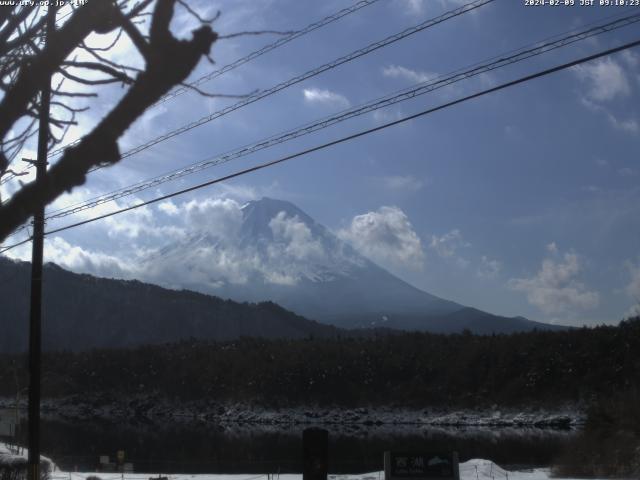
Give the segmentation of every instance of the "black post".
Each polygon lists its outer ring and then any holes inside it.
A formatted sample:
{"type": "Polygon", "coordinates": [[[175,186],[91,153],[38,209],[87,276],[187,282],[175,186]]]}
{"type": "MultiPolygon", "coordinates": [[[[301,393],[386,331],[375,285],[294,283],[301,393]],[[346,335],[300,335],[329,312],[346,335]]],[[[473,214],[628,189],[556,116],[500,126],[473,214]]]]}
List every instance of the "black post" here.
{"type": "Polygon", "coordinates": [[[328,430],[317,428],[308,428],[303,431],[303,480],[327,480],[328,472],[328,430]]]}
{"type": "MultiPolygon", "coordinates": [[[[44,204],[42,204],[34,215],[33,224],[32,266],[31,283],[29,357],[28,439],[28,480],[40,480],[40,424],[41,382],[41,313],[44,230],[44,204]]],[[[39,109],[39,119],[38,148],[36,166],[36,182],[41,182],[46,173],[48,150],[51,85],[50,76],[42,88],[39,109]]],[[[46,42],[49,42],[51,34],[55,29],[56,6],[50,5],[47,12],[46,42]]]]}

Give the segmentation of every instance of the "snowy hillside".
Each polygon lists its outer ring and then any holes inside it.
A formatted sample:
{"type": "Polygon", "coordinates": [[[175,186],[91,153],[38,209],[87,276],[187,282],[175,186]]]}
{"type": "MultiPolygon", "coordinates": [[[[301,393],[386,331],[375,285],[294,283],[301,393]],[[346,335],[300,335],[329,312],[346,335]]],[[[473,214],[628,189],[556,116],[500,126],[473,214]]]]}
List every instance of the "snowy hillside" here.
{"type": "Polygon", "coordinates": [[[376,264],[290,202],[264,198],[235,209],[229,204],[217,209],[225,214],[199,218],[200,229],[185,239],[168,245],[148,259],[146,269],[147,280],[173,288],[185,288],[240,301],[273,301],[305,317],[347,328],[362,327],[383,327],[441,332],[456,332],[466,328],[479,333],[519,331],[551,327],[521,318],[506,318],[479,311],[419,290],[376,264]]]}

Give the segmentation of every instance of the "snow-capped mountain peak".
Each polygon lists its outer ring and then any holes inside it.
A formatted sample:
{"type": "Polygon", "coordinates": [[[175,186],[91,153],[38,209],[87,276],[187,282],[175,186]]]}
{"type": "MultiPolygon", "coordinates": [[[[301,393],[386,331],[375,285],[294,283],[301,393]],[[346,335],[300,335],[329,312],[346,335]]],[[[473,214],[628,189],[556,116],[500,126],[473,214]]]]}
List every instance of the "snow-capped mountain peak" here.
{"type": "Polygon", "coordinates": [[[348,327],[377,325],[382,317],[386,327],[425,329],[426,320],[454,315],[466,320],[469,315],[490,315],[435,296],[414,287],[372,262],[292,203],[268,197],[241,205],[227,200],[192,207],[198,229],[183,240],[169,245],[149,259],[146,279],[173,288],[185,288],[242,301],[273,301],[306,317],[348,327]]]}

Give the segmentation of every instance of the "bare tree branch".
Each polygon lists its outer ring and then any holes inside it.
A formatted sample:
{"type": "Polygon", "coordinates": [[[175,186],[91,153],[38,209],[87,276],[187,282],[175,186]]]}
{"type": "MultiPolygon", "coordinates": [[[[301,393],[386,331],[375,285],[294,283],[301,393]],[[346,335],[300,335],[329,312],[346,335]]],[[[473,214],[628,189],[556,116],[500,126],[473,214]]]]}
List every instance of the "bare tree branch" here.
{"type": "Polygon", "coordinates": [[[85,43],[83,41],[80,45],[80,47],[85,49],[89,51],[108,51],[112,49],[117,43],[120,39],[122,35],[123,31],[122,27],[121,29],[119,29],[118,33],[114,39],[110,44],[105,47],[87,47],[85,43]]]}
{"type": "MultiPolygon", "coordinates": [[[[43,87],[43,82],[48,81],[51,75],[86,36],[93,31],[103,31],[111,25],[114,17],[115,5],[108,0],[98,2],[90,2],[79,8],[64,26],[52,36],[45,49],[27,62],[23,62],[15,82],[6,92],[0,104],[0,138],[4,138],[12,126],[24,113],[29,103],[43,87]]],[[[0,175],[6,168],[8,163],[6,158],[0,158],[0,175]]]]}
{"type": "Polygon", "coordinates": [[[3,55],[12,50],[18,48],[24,44],[28,42],[32,41],[37,32],[43,28],[46,20],[46,16],[42,16],[40,21],[32,26],[27,30],[16,37],[12,40],[6,42],[0,43],[0,55],[3,55]]]}
{"type": "Polygon", "coordinates": [[[69,97],[82,97],[86,98],[93,97],[97,97],[98,95],[97,93],[91,92],[73,92],[61,91],[57,91],[56,90],[55,95],[69,97]]]}
{"type": "MultiPolygon", "coordinates": [[[[77,83],[85,85],[93,85],[91,86],[115,83],[122,81],[117,78],[95,79],[87,79],[74,75],[63,69],[59,69],[56,71],[66,78],[77,83]]],[[[124,82],[127,83],[132,83],[130,82],[124,82]]]]}
{"type": "Polygon", "coordinates": [[[148,63],[150,54],[150,49],[147,41],[137,28],[135,26],[130,19],[123,15],[119,12],[119,17],[120,24],[140,53],[145,59],[148,63]]]}
{"type": "MultiPolygon", "coordinates": [[[[144,71],[139,74],[123,98],[99,124],[76,145],[66,149],[60,160],[51,167],[41,181],[25,185],[0,207],[0,241],[4,240],[14,229],[27,221],[39,205],[50,203],[63,193],[83,184],[90,169],[94,167],[119,162],[120,156],[117,141],[133,122],[173,87],[183,82],[203,56],[207,55],[218,36],[209,26],[203,26],[193,31],[191,40],[178,40],[171,34],[169,27],[176,0],[157,0],[152,19],[148,60],[144,71]]],[[[74,22],[75,18],[71,18],[66,25],[74,22]]],[[[77,45],[83,40],[77,36],[77,45]]],[[[61,58],[58,65],[65,59],[61,58]]]]}
{"type": "Polygon", "coordinates": [[[108,65],[123,72],[128,71],[139,73],[139,72],[143,71],[142,69],[125,65],[121,65],[106,58],[101,55],[94,49],[83,44],[80,47],[100,62],[106,65],[108,65]]]}
{"type": "Polygon", "coordinates": [[[50,104],[52,106],[57,106],[66,110],[70,112],[77,113],[83,112],[89,110],[89,107],[80,108],[76,108],[70,107],[70,106],[60,102],[55,101],[51,101],[50,104]]]}
{"type": "Polygon", "coordinates": [[[35,7],[34,5],[27,5],[19,10],[9,17],[7,24],[0,31],[0,51],[4,51],[4,47],[9,38],[11,37],[18,28],[21,22],[25,20],[33,11],[35,7]]]}
{"type": "Polygon", "coordinates": [[[113,77],[116,81],[120,81],[126,84],[132,84],[134,81],[134,79],[110,66],[97,62],[86,62],[70,61],[66,61],[61,65],[68,66],[85,69],[96,70],[105,73],[113,77]]]}
{"type": "Polygon", "coordinates": [[[183,0],[178,0],[178,2],[182,7],[186,9],[188,13],[198,20],[202,24],[208,24],[210,25],[216,21],[221,14],[219,10],[214,17],[210,19],[205,19],[202,17],[183,0]]]}
{"type": "Polygon", "coordinates": [[[223,94],[217,93],[207,92],[201,89],[196,86],[189,84],[183,81],[180,85],[183,87],[190,89],[202,96],[210,98],[229,98],[233,99],[244,98],[250,97],[258,92],[258,90],[252,91],[246,94],[223,94]]]}
{"type": "Polygon", "coordinates": [[[12,175],[16,177],[27,175],[29,172],[24,171],[22,172],[16,172],[10,169],[6,172],[13,174],[12,175]]]}
{"type": "MultiPolygon", "coordinates": [[[[144,0],[139,3],[139,4],[134,6],[130,12],[125,15],[130,19],[131,19],[140,15],[143,10],[153,2],[153,0],[144,0]]],[[[126,4],[126,1],[122,3],[126,4]]]]}

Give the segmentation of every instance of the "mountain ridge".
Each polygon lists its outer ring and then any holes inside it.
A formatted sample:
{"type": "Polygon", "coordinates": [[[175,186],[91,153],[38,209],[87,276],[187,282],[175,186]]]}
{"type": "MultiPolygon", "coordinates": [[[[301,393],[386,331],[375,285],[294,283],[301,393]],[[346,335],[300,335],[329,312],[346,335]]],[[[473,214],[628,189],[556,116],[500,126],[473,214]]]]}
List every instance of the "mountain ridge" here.
{"type": "MultiPolygon", "coordinates": [[[[467,330],[476,334],[510,333],[534,330],[556,330],[568,327],[543,324],[520,317],[502,317],[438,297],[415,287],[371,261],[293,204],[280,200],[265,199],[248,203],[232,214],[223,233],[232,233],[226,237],[220,234],[221,229],[193,231],[183,242],[167,245],[148,258],[142,269],[154,274],[135,280],[108,279],[68,271],[54,264],[46,264],[44,270],[43,324],[45,349],[118,348],[175,341],[191,337],[206,340],[228,340],[245,336],[272,338],[304,338],[309,336],[370,335],[397,330],[426,331],[436,333],[459,333],[467,330]],[[231,277],[217,276],[211,260],[224,261],[231,277]]],[[[0,301],[3,307],[0,317],[0,352],[26,348],[29,303],[29,264],[0,256],[0,301]]]]}
{"type": "MultiPolygon", "coordinates": [[[[224,341],[249,336],[268,338],[298,338],[336,336],[341,330],[306,319],[271,302],[255,304],[240,303],[188,290],[173,290],[135,280],[108,279],[70,272],[53,263],[46,263],[43,270],[43,349],[48,350],[84,350],[96,348],[125,348],[149,344],[162,344],[190,338],[224,341]]],[[[0,317],[0,352],[18,352],[27,349],[30,263],[0,257],[0,281],[5,286],[0,291],[0,301],[4,308],[0,317]]]]}
{"type": "Polygon", "coordinates": [[[181,243],[177,242],[164,247],[156,278],[176,278],[167,270],[163,271],[162,260],[169,264],[187,266],[197,281],[186,280],[179,286],[223,297],[252,302],[271,300],[307,318],[349,329],[373,327],[383,324],[394,328],[452,333],[467,329],[481,333],[497,333],[557,327],[523,318],[494,315],[423,291],[394,275],[357,251],[350,245],[291,202],[265,197],[245,203],[240,209],[236,233],[229,239],[207,237],[208,233],[195,233],[181,243]],[[247,277],[238,282],[218,274],[215,266],[216,256],[235,251],[241,259],[252,259],[260,267],[247,266],[247,277]]]}

